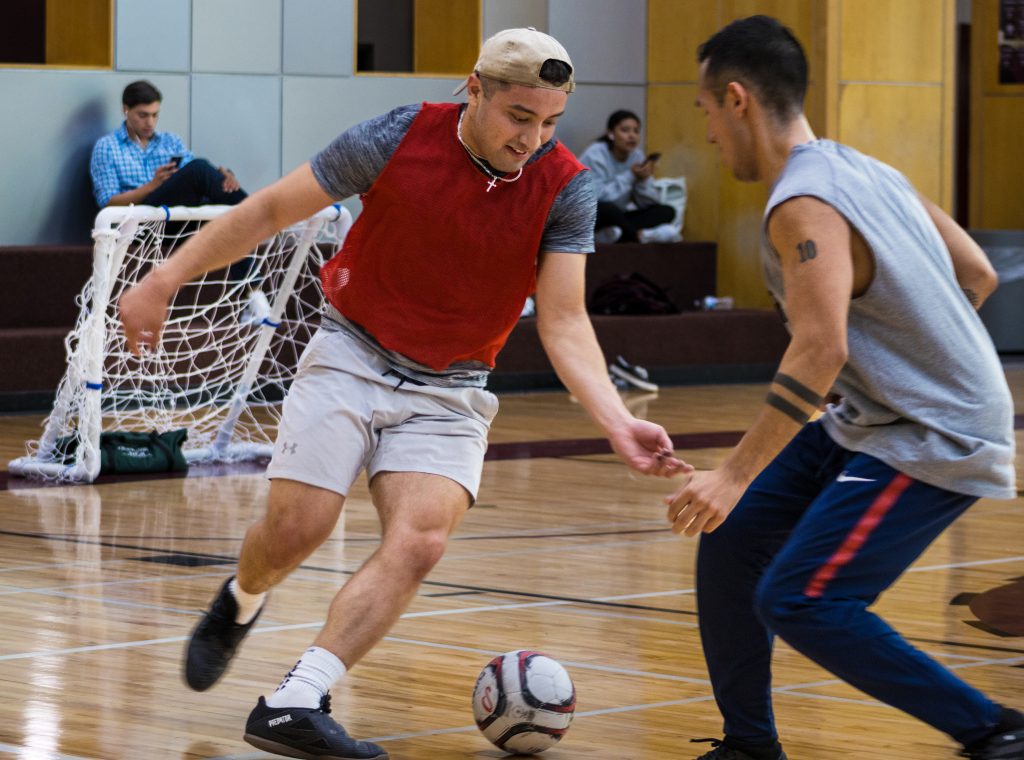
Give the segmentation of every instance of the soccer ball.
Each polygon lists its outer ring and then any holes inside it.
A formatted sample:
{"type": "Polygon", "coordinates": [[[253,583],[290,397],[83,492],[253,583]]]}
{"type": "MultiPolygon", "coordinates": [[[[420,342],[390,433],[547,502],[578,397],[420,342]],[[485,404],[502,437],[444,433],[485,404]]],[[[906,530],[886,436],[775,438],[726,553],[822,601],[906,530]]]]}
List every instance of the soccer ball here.
{"type": "Polygon", "coordinates": [[[524,650],[515,650],[496,657],[484,667],[476,682],[473,694],[473,712],[477,725],[487,739],[500,749],[517,754],[537,754],[556,744],[568,730],[574,716],[576,699],[574,685],[568,673],[561,664],[539,652],[524,650]]]}

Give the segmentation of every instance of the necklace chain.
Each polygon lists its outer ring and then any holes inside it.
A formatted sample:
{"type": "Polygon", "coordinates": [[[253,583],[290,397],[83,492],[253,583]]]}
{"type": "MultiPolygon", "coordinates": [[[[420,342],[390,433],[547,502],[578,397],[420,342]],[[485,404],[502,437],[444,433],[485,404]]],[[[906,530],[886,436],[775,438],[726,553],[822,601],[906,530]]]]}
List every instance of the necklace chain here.
{"type": "Polygon", "coordinates": [[[504,177],[492,170],[482,157],[478,156],[464,141],[461,134],[461,125],[465,114],[465,110],[461,110],[457,124],[457,136],[458,140],[473,162],[490,177],[486,192],[488,192],[496,186],[498,181],[509,183],[513,183],[519,179],[524,171],[521,166],[515,176],[511,178],[504,177]]]}

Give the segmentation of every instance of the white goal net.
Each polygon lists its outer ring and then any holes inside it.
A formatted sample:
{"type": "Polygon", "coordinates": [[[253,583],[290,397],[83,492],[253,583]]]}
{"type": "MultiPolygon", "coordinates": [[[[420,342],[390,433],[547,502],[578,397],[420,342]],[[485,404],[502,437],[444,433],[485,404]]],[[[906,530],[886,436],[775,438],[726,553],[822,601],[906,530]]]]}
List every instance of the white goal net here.
{"type": "Polygon", "coordinates": [[[183,449],[188,462],[234,461],[270,456],[282,401],[298,358],[317,323],[323,303],[318,276],[320,265],[339,249],[352,221],[349,212],[336,204],[262,242],[248,257],[228,268],[208,273],[180,289],[171,305],[159,349],[135,358],[127,349],[117,307],[119,296],[196,232],[202,224],[231,209],[225,206],[156,208],[143,206],[103,209],[95,220],[93,274],[79,295],[80,315],[66,342],[68,365],[40,439],[27,443],[27,455],[11,462],[8,469],[15,475],[65,481],[92,482],[100,472],[100,432],[105,431],[166,431],[186,428],[189,434],[183,449]]]}

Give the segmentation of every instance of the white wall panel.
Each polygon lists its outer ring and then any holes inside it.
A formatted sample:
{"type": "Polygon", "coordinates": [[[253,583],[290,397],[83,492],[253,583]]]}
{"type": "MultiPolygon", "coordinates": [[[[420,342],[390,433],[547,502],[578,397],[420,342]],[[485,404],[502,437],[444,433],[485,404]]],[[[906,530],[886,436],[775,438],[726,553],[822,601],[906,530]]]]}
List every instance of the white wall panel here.
{"type": "Polygon", "coordinates": [[[646,40],[647,6],[646,0],[549,0],[549,33],[560,41],[568,51],[575,67],[577,82],[639,84],[646,84],[646,40]]]}
{"type": "MultiPolygon", "coordinates": [[[[560,119],[556,134],[577,156],[592,142],[604,134],[608,116],[615,110],[624,109],[632,111],[644,119],[646,99],[646,88],[642,86],[609,86],[583,84],[578,86],[576,90],[569,98],[569,104],[563,117],[560,119]]],[[[645,135],[641,133],[641,147],[645,141],[645,135]]]]}
{"type": "Polygon", "coordinates": [[[548,32],[548,0],[517,0],[513,2],[506,0],[483,0],[483,34],[484,40],[501,30],[512,28],[527,27],[531,26],[541,31],[548,32]]]}
{"type": "Polygon", "coordinates": [[[281,72],[282,0],[193,0],[192,49],[192,68],[194,72],[268,74],[281,72]]]}
{"type": "Polygon", "coordinates": [[[195,154],[208,160],[215,166],[224,166],[232,169],[246,191],[251,193],[281,177],[280,154],[281,134],[281,78],[274,76],[252,76],[199,74],[192,77],[192,149],[195,154]]]}
{"type": "MultiPolygon", "coordinates": [[[[94,140],[121,123],[120,95],[127,82],[146,77],[164,92],[160,128],[179,133],[196,154],[235,170],[247,191],[255,191],[307,159],[347,127],[405,103],[451,101],[458,77],[352,76],[355,0],[123,0],[117,3],[115,72],[0,69],[0,102],[12,104],[14,118],[0,119],[0,144],[3,148],[5,181],[0,187],[0,245],[88,242],[94,209],[87,164],[94,140]]],[[[529,24],[559,37],[573,56],[580,84],[558,128],[558,137],[576,153],[601,133],[608,113],[622,107],[644,114],[646,0],[484,0],[484,33],[529,24]]]]}
{"type": "MultiPolygon", "coordinates": [[[[98,138],[121,125],[121,96],[123,87],[138,76],[95,71],[26,70],[0,70],[0,103],[15,104],[0,121],[4,182],[0,183],[0,245],[88,243],[96,209],[88,169],[92,148],[98,138]]],[[[150,78],[166,97],[159,128],[177,131],[187,140],[187,77],[155,74],[150,78]]]]}
{"type": "Polygon", "coordinates": [[[354,0],[284,0],[283,73],[294,74],[349,76],[353,75],[355,42],[355,21],[354,0]]]}
{"type": "Polygon", "coordinates": [[[115,49],[116,53],[115,69],[122,70],[187,72],[190,67],[191,33],[191,0],[132,0],[116,3],[115,49]]]}
{"type": "MultiPolygon", "coordinates": [[[[460,81],[456,78],[415,78],[362,76],[347,79],[335,78],[284,77],[284,113],[282,159],[283,172],[287,172],[309,159],[346,129],[402,105],[421,102],[445,102],[464,101],[464,96],[454,97],[450,94],[460,81]]],[[[360,206],[358,199],[349,199],[345,204],[356,214],[360,206]]]]}

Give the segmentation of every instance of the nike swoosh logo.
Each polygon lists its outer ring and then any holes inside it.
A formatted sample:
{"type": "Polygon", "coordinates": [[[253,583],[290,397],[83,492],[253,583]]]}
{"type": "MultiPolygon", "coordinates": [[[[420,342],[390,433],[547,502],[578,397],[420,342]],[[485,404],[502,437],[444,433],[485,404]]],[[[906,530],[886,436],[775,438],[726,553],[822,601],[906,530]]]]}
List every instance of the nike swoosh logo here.
{"type": "Polygon", "coordinates": [[[876,482],[875,479],[872,479],[849,475],[844,471],[837,476],[836,481],[841,483],[846,482],[876,482]]]}

